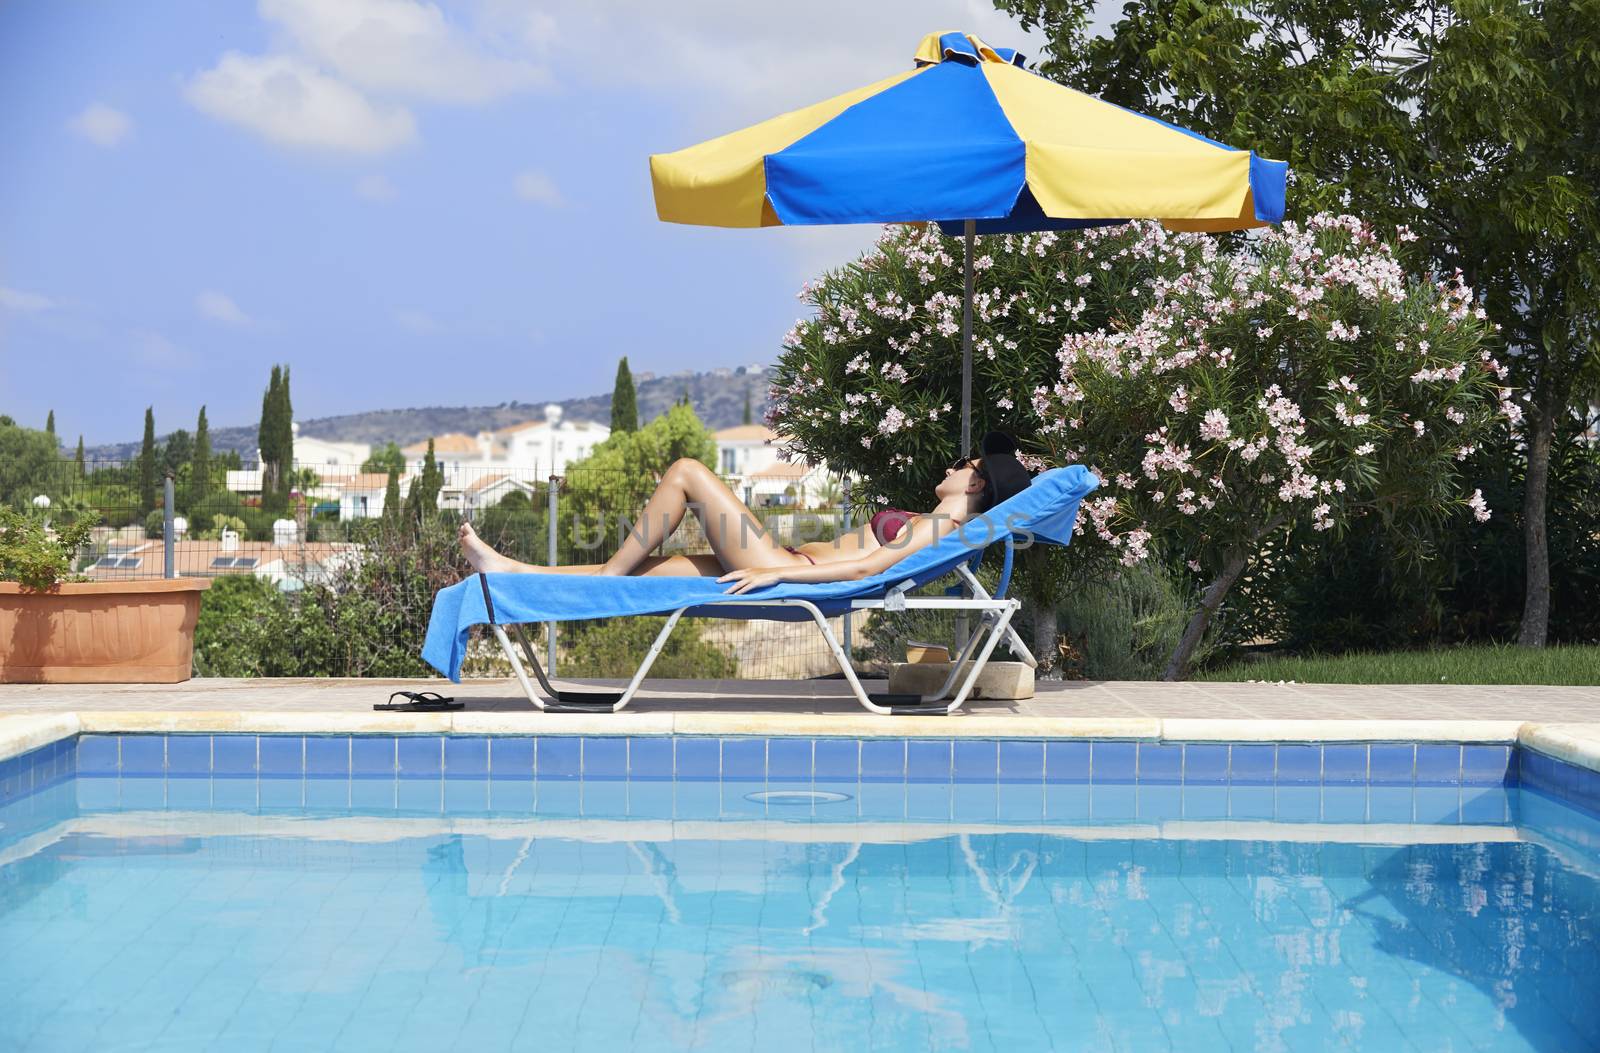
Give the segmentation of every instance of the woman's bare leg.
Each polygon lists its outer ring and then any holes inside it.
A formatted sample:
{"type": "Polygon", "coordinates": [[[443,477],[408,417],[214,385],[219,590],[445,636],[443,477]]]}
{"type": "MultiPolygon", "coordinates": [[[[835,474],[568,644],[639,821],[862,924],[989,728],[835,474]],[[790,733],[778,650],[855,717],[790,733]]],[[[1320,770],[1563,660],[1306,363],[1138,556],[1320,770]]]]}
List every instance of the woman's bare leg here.
{"type": "MultiPolygon", "coordinates": [[[[524,573],[596,575],[604,570],[604,564],[571,565],[551,567],[524,563],[499,554],[478,536],[470,523],[463,522],[458,532],[458,540],[469,563],[477,571],[487,573],[524,573]]],[[[715,555],[674,555],[665,557],[648,557],[639,567],[636,573],[641,576],[702,576],[717,577],[726,571],[715,555]]]]}
{"type": "Polygon", "coordinates": [[[787,551],[772,538],[748,509],[711,470],[699,461],[685,458],[672,463],[616,553],[602,567],[600,574],[625,575],[636,573],[654,549],[670,537],[691,509],[699,517],[705,534],[724,570],[799,564],[803,558],[787,551]]]}

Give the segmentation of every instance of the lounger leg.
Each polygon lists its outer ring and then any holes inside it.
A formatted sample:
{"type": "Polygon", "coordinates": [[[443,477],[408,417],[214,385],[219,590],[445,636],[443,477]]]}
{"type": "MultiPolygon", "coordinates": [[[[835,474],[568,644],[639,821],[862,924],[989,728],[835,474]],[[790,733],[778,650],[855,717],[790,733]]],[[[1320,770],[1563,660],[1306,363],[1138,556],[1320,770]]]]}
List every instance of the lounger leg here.
{"type": "Polygon", "coordinates": [[[998,642],[1003,636],[1019,604],[1014,601],[1001,611],[999,620],[994,629],[989,635],[960,690],[947,709],[946,713],[953,713],[961,707],[974,687],[977,679],[998,642]]]}
{"type": "MultiPolygon", "coordinates": [[[[503,626],[497,623],[491,627],[516,677],[528,698],[541,711],[547,708],[546,702],[535,690],[503,626]]],[[[544,681],[542,668],[538,666],[536,659],[533,659],[535,668],[538,672],[540,681],[544,681]]],[[[526,641],[524,637],[524,645],[526,650],[526,641]]],[[[533,658],[530,650],[529,657],[533,658]]]]}
{"type": "MultiPolygon", "coordinates": [[[[1008,625],[1005,632],[1009,648],[1013,654],[1032,668],[1037,668],[1038,661],[1014,627],[1008,625]]],[[[956,566],[957,575],[964,578],[976,597],[986,599],[992,598],[968,567],[964,564],[956,566]]]]}
{"type": "Polygon", "coordinates": [[[815,605],[807,601],[792,601],[808,610],[812,615],[843,674],[860,704],[868,711],[882,715],[890,715],[893,710],[873,702],[858,679],[851,663],[828,624],[827,619],[815,605]]]}
{"type": "Polygon", "coordinates": [[[643,682],[648,671],[663,649],[669,637],[687,608],[679,608],[671,614],[641,663],[632,679],[620,698],[612,708],[613,713],[620,711],[628,705],[643,682]]]}

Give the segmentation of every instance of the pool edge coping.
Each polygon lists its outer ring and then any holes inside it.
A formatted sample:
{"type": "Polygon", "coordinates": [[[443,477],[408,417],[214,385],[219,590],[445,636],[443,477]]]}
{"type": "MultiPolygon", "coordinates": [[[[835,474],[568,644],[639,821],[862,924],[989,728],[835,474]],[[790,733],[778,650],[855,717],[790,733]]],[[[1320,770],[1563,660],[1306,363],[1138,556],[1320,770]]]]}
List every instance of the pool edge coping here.
{"type": "Polygon", "coordinates": [[[611,737],[692,736],[784,738],[1094,739],[1163,742],[1242,742],[1347,743],[1400,742],[1516,745],[1600,773],[1600,724],[1444,719],[1390,720],[1209,719],[1128,717],[872,717],[826,714],[776,714],[658,713],[584,714],[495,713],[373,714],[338,712],[177,711],[157,712],[84,711],[48,714],[0,714],[0,762],[79,734],[205,734],[565,736],[611,737]]]}

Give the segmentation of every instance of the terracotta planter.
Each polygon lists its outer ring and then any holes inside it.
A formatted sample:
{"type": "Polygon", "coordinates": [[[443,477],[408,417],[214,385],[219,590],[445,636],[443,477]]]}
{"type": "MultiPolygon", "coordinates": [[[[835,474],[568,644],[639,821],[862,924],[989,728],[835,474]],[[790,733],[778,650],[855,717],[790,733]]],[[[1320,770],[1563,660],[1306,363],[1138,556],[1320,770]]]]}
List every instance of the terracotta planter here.
{"type": "Polygon", "coordinates": [[[142,581],[63,583],[46,592],[25,591],[16,583],[0,581],[0,683],[176,683],[190,678],[194,634],[202,591],[210,586],[209,579],[159,579],[142,581]]]}

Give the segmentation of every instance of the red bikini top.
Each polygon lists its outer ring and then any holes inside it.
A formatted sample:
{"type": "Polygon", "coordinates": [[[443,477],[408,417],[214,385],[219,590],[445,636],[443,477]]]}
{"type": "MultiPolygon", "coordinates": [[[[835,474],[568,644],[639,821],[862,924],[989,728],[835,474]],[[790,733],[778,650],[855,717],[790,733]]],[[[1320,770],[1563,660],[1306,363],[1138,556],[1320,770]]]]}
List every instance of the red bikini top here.
{"type": "Polygon", "coordinates": [[[886,508],[874,514],[869,521],[870,528],[881,544],[890,544],[917,514],[909,511],[893,508],[886,508]]]}

